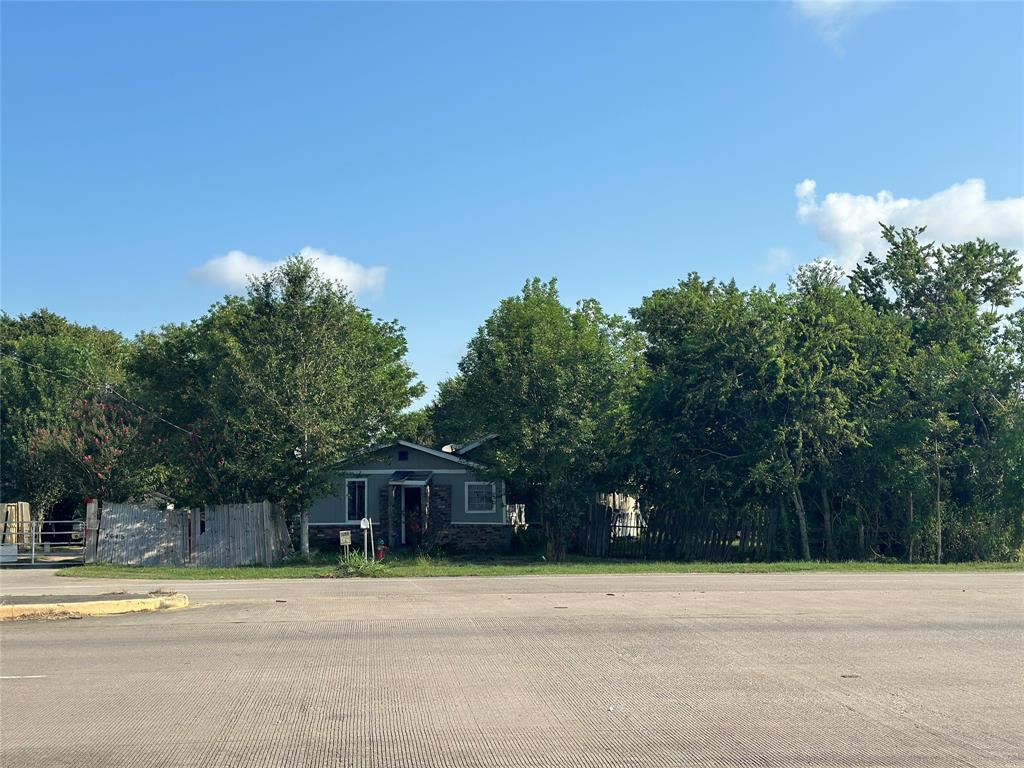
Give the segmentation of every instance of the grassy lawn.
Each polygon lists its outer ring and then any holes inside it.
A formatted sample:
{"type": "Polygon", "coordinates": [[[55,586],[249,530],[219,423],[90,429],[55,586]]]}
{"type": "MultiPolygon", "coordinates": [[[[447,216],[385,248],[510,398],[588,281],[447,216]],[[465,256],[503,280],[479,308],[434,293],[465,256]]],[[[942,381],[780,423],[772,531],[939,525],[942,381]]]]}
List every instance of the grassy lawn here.
{"type": "Polygon", "coordinates": [[[914,564],[858,562],[854,561],[836,563],[814,562],[738,563],[686,563],[662,561],[636,561],[571,558],[561,564],[541,561],[537,556],[441,558],[392,556],[385,564],[355,569],[341,569],[335,560],[324,559],[308,563],[289,563],[267,567],[199,568],[162,566],[144,567],[98,564],[69,567],[59,571],[58,575],[68,577],[200,580],[288,578],[317,578],[351,576],[392,577],[555,575],[571,574],[660,573],[782,573],[808,571],[817,572],[885,572],[918,571],[1024,570],[1024,563],[996,563],[914,564]]]}

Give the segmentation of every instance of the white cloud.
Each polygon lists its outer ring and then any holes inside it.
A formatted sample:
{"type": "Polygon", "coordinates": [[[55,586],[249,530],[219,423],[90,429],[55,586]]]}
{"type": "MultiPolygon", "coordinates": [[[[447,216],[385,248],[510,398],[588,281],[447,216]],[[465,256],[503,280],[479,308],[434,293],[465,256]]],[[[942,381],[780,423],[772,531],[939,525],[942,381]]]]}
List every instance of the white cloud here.
{"type": "Polygon", "coordinates": [[[273,266],[240,250],[233,250],[224,255],[211,259],[202,266],[191,270],[192,277],[212,283],[226,285],[233,288],[245,287],[249,276],[260,274],[273,266]]]}
{"type": "Polygon", "coordinates": [[[881,237],[880,222],[896,226],[927,226],[924,239],[941,243],[958,243],[981,237],[1019,251],[1024,250],[1024,197],[987,200],[984,180],[972,179],[951,186],[924,199],[899,198],[884,190],[874,196],[832,191],[819,201],[814,180],[806,179],[795,186],[799,220],[815,227],[819,239],[832,249],[826,256],[848,270],[871,251],[881,255],[887,248],[881,237]]]}
{"type": "Polygon", "coordinates": [[[789,267],[793,259],[792,254],[788,249],[782,248],[770,248],[766,257],[758,267],[759,271],[766,273],[776,273],[784,270],[789,267]]]}
{"type": "MultiPolygon", "coordinates": [[[[378,291],[383,287],[387,269],[380,266],[366,267],[344,257],[327,253],[323,250],[306,246],[299,251],[299,255],[310,258],[324,277],[341,282],[355,294],[378,291]]],[[[227,254],[210,259],[202,266],[190,271],[193,277],[212,283],[222,285],[234,290],[245,289],[250,276],[259,275],[283,264],[285,260],[265,261],[239,250],[231,250],[227,254]]]]}
{"type": "Polygon", "coordinates": [[[837,44],[842,35],[860,19],[878,11],[887,3],[883,1],[851,0],[793,0],[793,6],[798,14],[813,24],[821,37],[830,43],[837,44]]]}

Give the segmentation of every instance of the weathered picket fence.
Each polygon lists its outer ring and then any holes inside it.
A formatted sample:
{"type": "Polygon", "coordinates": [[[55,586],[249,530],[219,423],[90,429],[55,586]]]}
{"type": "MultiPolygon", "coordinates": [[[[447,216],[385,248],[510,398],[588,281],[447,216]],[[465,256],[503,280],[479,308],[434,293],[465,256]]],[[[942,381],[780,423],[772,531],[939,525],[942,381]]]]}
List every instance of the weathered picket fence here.
{"type": "Polygon", "coordinates": [[[220,567],[274,563],[291,553],[290,540],[283,516],[278,509],[268,502],[216,505],[200,509],[166,510],[127,503],[104,503],[101,511],[88,510],[85,561],[129,565],[187,565],[220,567]]]}
{"type": "Polygon", "coordinates": [[[586,556],[601,557],[684,560],[768,560],[778,555],[782,546],[778,511],[766,509],[749,509],[729,515],[702,514],[698,511],[656,510],[647,509],[641,515],[639,502],[627,496],[598,495],[581,519],[573,543],[575,551],[586,556]]]}

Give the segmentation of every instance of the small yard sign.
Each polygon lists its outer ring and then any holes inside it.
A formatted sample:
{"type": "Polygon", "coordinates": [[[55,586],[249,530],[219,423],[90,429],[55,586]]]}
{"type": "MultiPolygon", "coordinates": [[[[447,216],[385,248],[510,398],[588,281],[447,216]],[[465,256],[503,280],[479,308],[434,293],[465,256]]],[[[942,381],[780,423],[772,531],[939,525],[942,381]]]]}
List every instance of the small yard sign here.
{"type": "Polygon", "coordinates": [[[344,553],[345,557],[348,557],[352,540],[352,534],[350,530],[339,531],[339,544],[344,553]]]}

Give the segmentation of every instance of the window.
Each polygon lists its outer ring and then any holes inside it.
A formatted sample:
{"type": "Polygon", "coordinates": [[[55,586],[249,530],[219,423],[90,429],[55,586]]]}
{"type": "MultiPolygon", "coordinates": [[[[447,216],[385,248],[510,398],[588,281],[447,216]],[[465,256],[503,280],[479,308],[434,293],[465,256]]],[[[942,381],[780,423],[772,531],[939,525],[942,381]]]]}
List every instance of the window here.
{"type": "Polygon", "coordinates": [[[494,483],[480,482],[466,482],[466,509],[467,513],[493,513],[495,510],[495,492],[494,483]]]}
{"type": "Polygon", "coordinates": [[[346,481],[346,518],[348,523],[357,523],[367,514],[366,483],[366,479],[350,479],[346,481]]]}
{"type": "Polygon", "coordinates": [[[408,461],[409,457],[409,452],[406,450],[398,450],[398,461],[408,461]]]}

